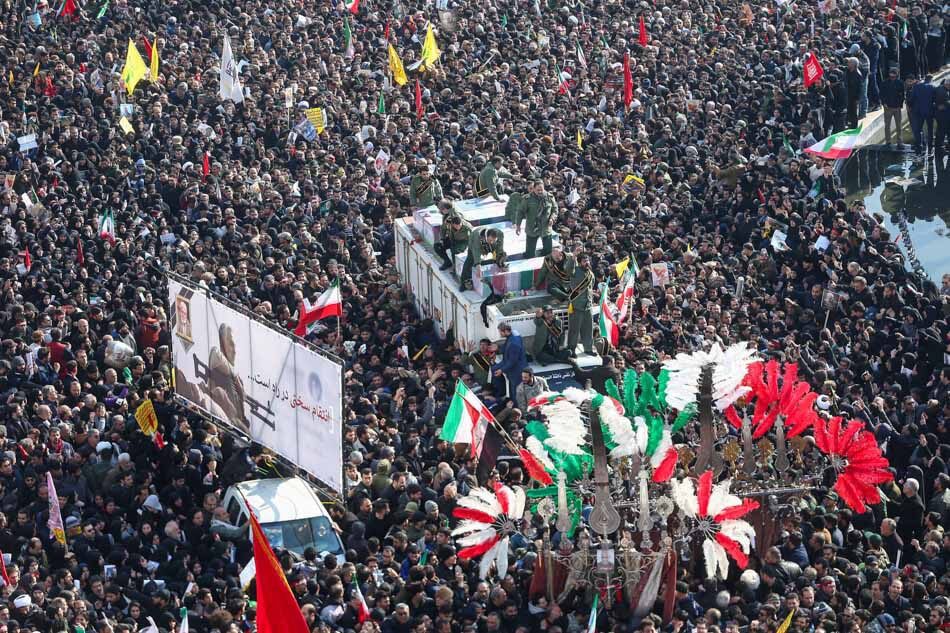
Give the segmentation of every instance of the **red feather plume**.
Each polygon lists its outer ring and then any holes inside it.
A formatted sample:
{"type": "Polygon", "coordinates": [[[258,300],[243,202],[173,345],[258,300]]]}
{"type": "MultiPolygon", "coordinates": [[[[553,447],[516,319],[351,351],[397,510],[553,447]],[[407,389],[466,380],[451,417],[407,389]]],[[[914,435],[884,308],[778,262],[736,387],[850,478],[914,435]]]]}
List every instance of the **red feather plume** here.
{"type": "Polygon", "coordinates": [[[552,477],[545,469],[543,465],[531,452],[526,449],[520,449],[519,454],[523,464],[529,476],[533,479],[544,485],[552,485],[553,481],[552,477]]]}
{"type": "Polygon", "coordinates": [[[734,559],[738,567],[743,569],[748,566],[748,557],[742,549],[738,542],[719,531],[715,536],[715,540],[724,548],[729,556],[734,559]]]}
{"type": "Polygon", "coordinates": [[[660,464],[653,470],[652,480],[657,483],[662,483],[668,481],[673,475],[679,456],[678,452],[675,448],[671,447],[667,452],[660,464]]]}
{"type": "Polygon", "coordinates": [[[726,520],[738,519],[761,506],[758,501],[748,499],[743,499],[740,505],[733,506],[726,508],[713,517],[715,522],[720,523],[726,520]]]}
{"type": "Polygon", "coordinates": [[[495,517],[483,511],[471,508],[461,507],[456,507],[453,511],[453,516],[458,519],[467,519],[491,525],[495,521],[495,517]]]}
{"type": "Polygon", "coordinates": [[[460,559],[465,560],[477,557],[485,553],[489,550],[500,540],[500,536],[496,534],[496,535],[483,542],[463,549],[458,552],[457,555],[460,559]]]}
{"type": "Polygon", "coordinates": [[[697,493],[698,503],[698,513],[700,517],[704,517],[708,516],[708,506],[712,488],[712,480],[713,474],[712,470],[708,470],[699,477],[697,493]]]}

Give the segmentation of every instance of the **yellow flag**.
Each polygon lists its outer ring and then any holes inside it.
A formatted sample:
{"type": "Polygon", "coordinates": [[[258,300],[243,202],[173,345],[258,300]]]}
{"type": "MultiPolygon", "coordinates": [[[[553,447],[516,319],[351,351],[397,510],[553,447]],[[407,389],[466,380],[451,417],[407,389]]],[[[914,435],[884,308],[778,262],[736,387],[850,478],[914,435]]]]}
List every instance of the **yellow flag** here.
{"type": "Polygon", "coordinates": [[[777,628],[776,633],[786,633],[790,626],[793,618],[797,610],[791,610],[778,629],[777,628]]]}
{"type": "Polygon", "coordinates": [[[388,52],[389,56],[389,67],[394,81],[400,86],[405,85],[408,81],[402,62],[397,51],[393,45],[389,43],[389,48],[388,52]]]}
{"type": "Polygon", "coordinates": [[[427,33],[425,38],[420,56],[423,63],[422,68],[431,67],[439,59],[441,52],[436,42],[431,22],[428,25],[427,33]]]}
{"type": "Polygon", "coordinates": [[[157,415],[151,400],[147,399],[136,409],[134,416],[144,434],[151,436],[157,431],[158,425],[157,415]]]}
{"type": "Polygon", "coordinates": [[[120,127],[126,134],[133,133],[135,129],[124,115],[119,121],[120,127]]]}
{"type": "Polygon", "coordinates": [[[629,267],[630,258],[629,256],[623,260],[615,265],[615,271],[618,279],[622,278],[625,273],[629,267]]]}
{"type": "Polygon", "coordinates": [[[37,62],[33,72],[33,77],[37,77],[39,75],[40,69],[40,64],[41,63],[37,62]]]}
{"type": "Polygon", "coordinates": [[[126,62],[121,74],[121,78],[125,85],[129,95],[132,95],[137,84],[141,79],[145,78],[148,72],[148,68],[131,39],[130,38],[127,55],[126,62]]]}
{"type": "Polygon", "coordinates": [[[581,132],[578,128],[577,133],[576,140],[578,148],[578,149],[583,150],[583,141],[581,132]]]}
{"type": "Polygon", "coordinates": [[[322,134],[325,128],[325,119],[322,108],[310,108],[305,111],[307,118],[316,130],[318,134],[322,134]]]}
{"type": "Polygon", "coordinates": [[[14,82],[14,76],[12,70],[10,70],[9,73],[9,85],[12,86],[14,82]]]}
{"type": "Polygon", "coordinates": [[[152,45],[152,53],[150,63],[150,71],[151,81],[155,82],[158,80],[159,66],[159,49],[158,38],[156,37],[152,45]]]}

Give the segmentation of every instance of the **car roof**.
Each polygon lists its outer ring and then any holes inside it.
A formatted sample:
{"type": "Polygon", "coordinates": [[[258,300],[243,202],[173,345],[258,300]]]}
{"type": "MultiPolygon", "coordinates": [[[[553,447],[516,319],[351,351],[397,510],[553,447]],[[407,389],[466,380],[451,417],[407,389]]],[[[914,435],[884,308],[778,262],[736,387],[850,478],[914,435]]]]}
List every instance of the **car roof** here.
{"type": "Polygon", "coordinates": [[[296,477],[284,479],[263,479],[247,481],[234,485],[243,495],[259,520],[262,524],[295,520],[328,515],[312,488],[302,479],[296,477]]]}

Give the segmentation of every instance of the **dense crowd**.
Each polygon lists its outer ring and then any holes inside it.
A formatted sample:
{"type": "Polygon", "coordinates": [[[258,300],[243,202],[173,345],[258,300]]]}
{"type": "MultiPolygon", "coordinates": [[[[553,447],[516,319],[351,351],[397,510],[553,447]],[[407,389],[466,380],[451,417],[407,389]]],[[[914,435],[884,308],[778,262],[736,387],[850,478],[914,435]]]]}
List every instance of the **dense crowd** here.
{"type": "MultiPolygon", "coordinates": [[[[184,275],[291,329],[298,304],[340,279],[344,302],[341,341],[332,323],[309,338],[346,361],[346,497],[330,510],[347,550],[347,563],[279,553],[311,630],[371,633],[576,633],[586,628],[591,595],[582,588],[554,604],[528,594],[537,547],[526,541],[500,579],[478,580],[476,566],[458,560],[449,535],[456,498],[477,483],[472,463],[436,437],[457,377],[472,378],[450,324],[416,310],[395,273],[393,221],[411,212],[409,184],[421,158],[429,161],[446,199],[472,198],[480,168],[496,154],[516,178],[502,185],[512,191],[540,178],[557,203],[556,229],[566,250],[589,253],[598,282],[629,254],[642,270],[633,318],[623,328],[615,357],[631,368],[656,371],[662,359],[715,342],[750,341],[766,357],[796,362],[835,413],[868,421],[897,474],[882,503],[857,516],[821,490],[806,496],[775,545],[746,572],[717,583],[682,565],[673,619],[632,619],[621,608],[601,613],[599,631],[773,632],[791,609],[793,631],[939,631],[950,624],[950,377],[947,317],[950,275],[936,284],[907,270],[903,253],[879,217],[848,201],[833,168],[797,151],[883,107],[907,113],[916,133],[937,124],[931,161],[942,185],[947,173],[943,144],[950,119],[946,88],[916,94],[910,84],[941,69],[948,54],[950,8],[931,1],[621,2],[363,2],[352,15],[342,3],[84,1],[76,18],[57,15],[66,4],[7,3],[0,32],[1,171],[6,177],[0,219],[0,536],[6,579],[0,593],[0,632],[140,631],[151,616],[162,631],[176,631],[186,607],[191,631],[252,631],[256,604],[237,578],[250,553],[247,530],[231,524],[220,500],[228,484],[274,471],[267,454],[172,401],[169,327],[162,269],[184,275]],[[435,24],[442,60],[398,88],[387,75],[386,36],[409,67],[418,57],[428,19],[435,24]],[[153,40],[160,53],[159,81],[142,81],[130,98],[119,81],[128,41],[153,40]],[[219,99],[217,81],[223,35],[229,34],[247,96],[240,105],[219,99]],[[131,413],[145,397],[154,401],[165,446],[144,436],[131,413]],[[49,533],[48,472],[60,498],[69,548],[49,533]],[[312,142],[292,131],[312,106],[326,109],[327,129],[312,142]],[[804,90],[801,65],[809,50],[818,54],[826,79],[804,90]],[[623,53],[629,52],[634,91],[629,109],[623,106],[623,53]],[[100,237],[99,216],[109,208],[115,215],[115,241],[100,237]],[[653,288],[648,266],[668,263],[671,283],[653,288]],[[109,345],[117,340],[134,350],[132,361],[117,367],[109,345]],[[360,624],[354,578],[372,611],[360,624]],[[643,177],[643,190],[621,187],[627,173],[643,177]],[[353,55],[344,52],[344,21],[352,33],[353,55]],[[424,115],[417,117],[414,89],[418,76],[424,115]],[[638,44],[640,16],[650,41],[638,44]]],[[[482,394],[516,441],[534,412],[488,388],[482,394]]],[[[502,482],[525,481],[517,462],[497,466],[502,482]]]]}

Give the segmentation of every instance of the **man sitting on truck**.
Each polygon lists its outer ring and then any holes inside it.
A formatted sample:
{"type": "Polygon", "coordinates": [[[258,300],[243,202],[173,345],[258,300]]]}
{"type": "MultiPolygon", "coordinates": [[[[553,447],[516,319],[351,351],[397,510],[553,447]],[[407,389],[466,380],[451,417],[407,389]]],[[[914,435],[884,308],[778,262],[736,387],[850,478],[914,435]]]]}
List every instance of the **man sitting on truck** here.
{"type": "Polygon", "coordinates": [[[560,362],[566,362],[569,357],[569,352],[564,346],[564,337],[565,333],[555,317],[552,306],[546,305],[541,309],[537,310],[534,321],[535,325],[535,333],[532,348],[532,355],[535,361],[542,366],[560,362]]]}
{"type": "Polygon", "coordinates": [[[479,227],[471,231],[466,259],[463,266],[460,289],[465,291],[471,283],[471,277],[474,266],[492,263],[496,264],[500,270],[506,270],[506,255],[504,251],[503,236],[502,232],[493,228],[479,227]],[[483,261],[483,257],[493,257],[487,261],[483,261]]]}
{"type": "Polygon", "coordinates": [[[551,254],[546,256],[537,278],[537,288],[543,288],[546,282],[549,294],[556,299],[563,301],[567,299],[570,280],[576,264],[573,254],[565,253],[561,245],[554,245],[551,254]]]}

